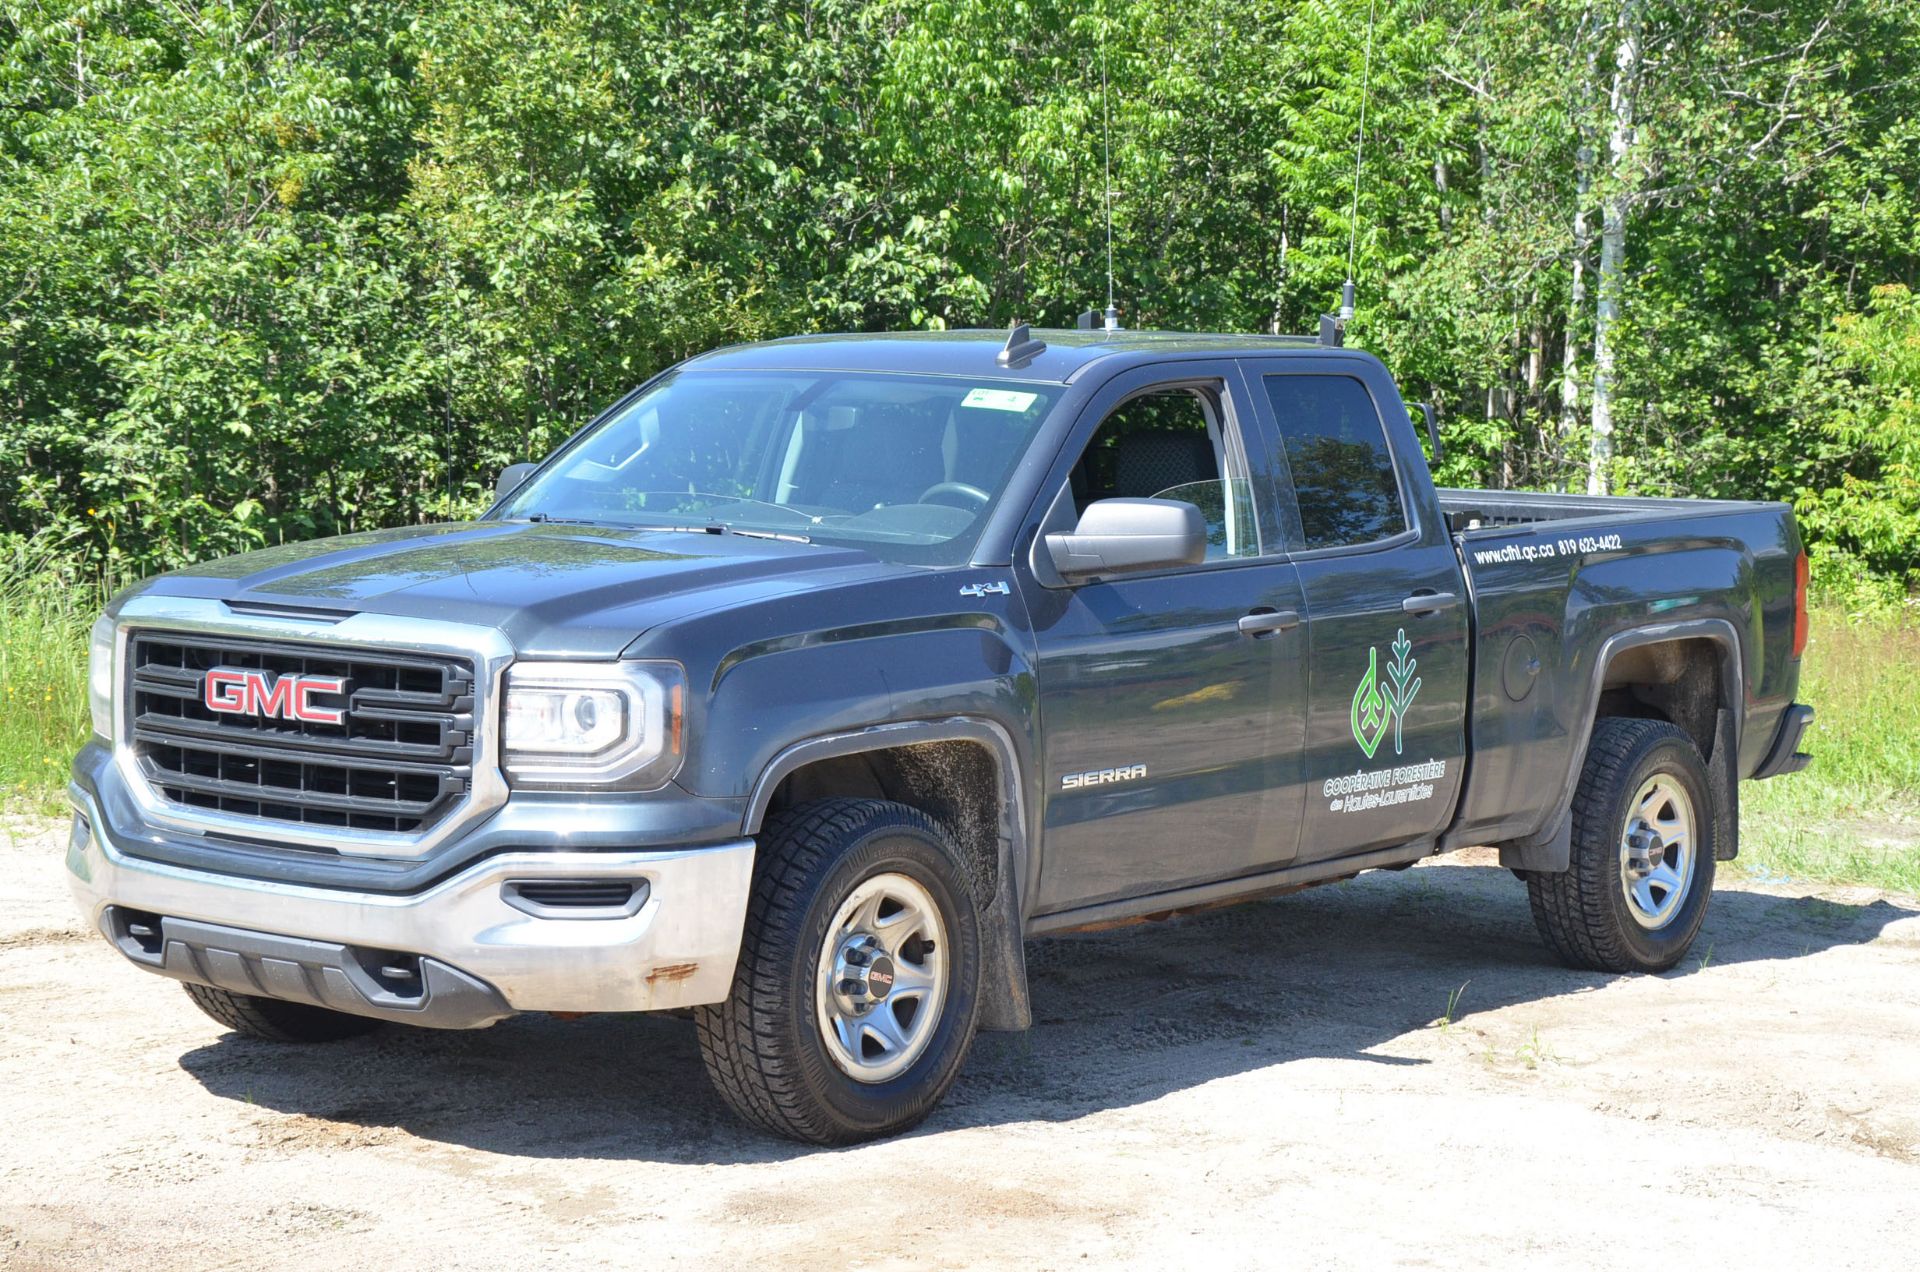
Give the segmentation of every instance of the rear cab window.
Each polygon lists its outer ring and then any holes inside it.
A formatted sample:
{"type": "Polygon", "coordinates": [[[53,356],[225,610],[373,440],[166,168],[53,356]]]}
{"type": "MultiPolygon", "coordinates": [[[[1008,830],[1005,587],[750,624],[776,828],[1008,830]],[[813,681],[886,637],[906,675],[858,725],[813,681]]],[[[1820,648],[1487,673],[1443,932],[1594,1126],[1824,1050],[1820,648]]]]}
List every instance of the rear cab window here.
{"type": "Polygon", "coordinates": [[[1262,386],[1271,406],[1298,513],[1298,551],[1313,551],[1361,546],[1393,538],[1409,528],[1397,474],[1383,422],[1372,397],[1359,379],[1343,374],[1293,373],[1260,375],[1262,386]]]}

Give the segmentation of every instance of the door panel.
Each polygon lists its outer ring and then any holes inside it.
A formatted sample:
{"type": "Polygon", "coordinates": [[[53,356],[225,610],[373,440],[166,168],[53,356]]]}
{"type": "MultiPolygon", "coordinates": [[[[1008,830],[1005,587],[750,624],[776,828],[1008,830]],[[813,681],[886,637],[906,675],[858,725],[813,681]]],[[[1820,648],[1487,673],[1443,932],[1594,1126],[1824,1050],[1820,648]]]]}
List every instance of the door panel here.
{"type": "Polygon", "coordinates": [[[1417,458],[1417,444],[1390,383],[1375,393],[1347,364],[1335,370],[1258,371],[1255,398],[1280,471],[1280,502],[1306,606],[1308,677],[1304,818],[1298,861],[1324,860],[1400,844],[1438,833],[1450,817],[1463,773],[1468,676],[1468,603],[1460,568],[1444,524],[1426,524],[1405,495],[1415,484],[1406,466],[1417,458]]]}
{"type": "Polygon", "coordinates": [[[1291,565],[1277,562],[1088,585],[1045,597],[1034,609],[1044,741],[1045,835],[1039,902],[1043,911],[1146,893],[1284,864],[1294,853],[1300,826],[1304,629],[1255,636],[1241,633],[1238,620],[1256,608],[1298,612],[1302,601],[1291,565]],[[1070,783],[1070,778],[1144,766],[1138,777],[1070,783]]]}
{"type": "Polygon", "coordinates": [[[1303,604],[1297,573],[1281,552],[1272,503],[1271,457],[1245,427],[1252,409],[1231,363],[1185,363],[1176,382],[1165,365],[1121,374],[1091,399],[1046,487],[1040,523],[1018,568],[1034,632],[1043,741],[1043,856],[1037,909],[1048,912],[1254,872],[1291,861],[1299,839],[1306,693],[1304,623],[1291,621],[1303,604]],[[1084,466],[1077,462],[1115,408],[1147,391],[1197,385],[1212,401],[1208,433],[1228,454],[1226,498],[1201,508],[1210,525],[1232,526],[1213,536],[1207,563],[1190,568],[1065,586],[1051,571],[1042,542],[1047,531],[1070,529],[1088,497],[1153,493],[1127,483],[1168,484],[1176,497],[1201,502],[1187,491],[1185,446],[1156,427],[1148,441],[1084,466]],[[1229,516],[1223,505],[1243,498],[1254,504],[1251,526],[1243,508],[1229,516]]]}
{"type": "Polygon", "coordinates": [[[1405,599],[1420,592],[1457,590],[1457,563],[1449,546],[1431,547],[1413,543],[1375,552],[1298,563],[1308,611],[1309,704],[1306,773],[1308,787],[1300,861],[1321,860],[1403,843],[1440,831],[1452,812],[1465,752],[1464,715],[1468,679],[1465,598],[1447,610],[1415,616],[1402,608],[1405,599]]]}

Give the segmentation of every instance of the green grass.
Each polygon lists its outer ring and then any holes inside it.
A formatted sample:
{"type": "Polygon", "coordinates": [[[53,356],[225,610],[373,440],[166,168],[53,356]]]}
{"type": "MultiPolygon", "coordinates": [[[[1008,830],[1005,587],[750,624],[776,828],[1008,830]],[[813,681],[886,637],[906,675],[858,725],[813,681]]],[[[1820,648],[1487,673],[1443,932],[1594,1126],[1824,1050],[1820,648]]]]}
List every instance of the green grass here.
{"type": "Polygon", "coordinates": [[[1801,746],[1815,758],[1803,772],[1743,786],[1741,867],[1759,877],[1860,884],[1920,894],[1920,623],[1910,618],[1852,616],[1833,610],[1816,610],[1797,697],[1815,707],[1816,720],[1801,746]]]}
{"type": "MultiPolygon", "coordinates": [[[[1910,618],[1865,617],[1825,608],[1816,612],[1799,691],[1800,700],[1814,705],[1818,716],[1803,746],[1815,756],[1812,766],[1798,774],[1743,786],[1743,840],[1738,869],[1757,878],[1859,884],[1920,894],[1920,623],[1910,618]]],[[[104,587],[53,572],[0,571],[0,794],[51,810],[59,808],[69,761],[89,733],[85,670],[87,628],[104,600],[104,587]]]]}
{"type": "Polygon", "coordinates": [[[87,632],[103,601],[102,588],[49,572],[29,573],[0,573],[0,796],[23,797],[29,805],[58,810],[70,760],[91,731],[85,677],[87,632]]]}

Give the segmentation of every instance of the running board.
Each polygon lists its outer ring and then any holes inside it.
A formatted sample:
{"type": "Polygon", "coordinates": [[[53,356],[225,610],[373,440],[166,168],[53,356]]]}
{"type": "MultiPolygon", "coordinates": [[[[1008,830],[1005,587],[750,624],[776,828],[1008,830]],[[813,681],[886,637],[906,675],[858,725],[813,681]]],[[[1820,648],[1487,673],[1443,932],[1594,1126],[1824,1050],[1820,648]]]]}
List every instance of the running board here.
{"type": "Polygon", "coordinates": [[[1432,838],[1346,857],[1312,863],[1035,916],[1025,924],[1028,937],[1120,926],[1131,923],[1170,918],[1185,912],[1234,904],[1347,878],[1367,870],[1409,865],[1437,852],[1436,840],[1432,838]]]}

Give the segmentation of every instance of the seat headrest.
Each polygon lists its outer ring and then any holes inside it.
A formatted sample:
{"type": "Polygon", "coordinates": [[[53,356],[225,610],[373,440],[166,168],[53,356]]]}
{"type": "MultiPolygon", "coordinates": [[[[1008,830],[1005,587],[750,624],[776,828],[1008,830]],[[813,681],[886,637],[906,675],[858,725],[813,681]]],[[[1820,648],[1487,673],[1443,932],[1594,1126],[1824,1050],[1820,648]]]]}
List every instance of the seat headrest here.
{"type": "Polygon", "coordinates": [[[1119,441],[1115,456],[1115,493],[1124,497],[1148,497],[1172,488],[1213,479],[1217,474],[1211,442],[1204,433],[1139,432],[1125,435],[1119,441]]]}

